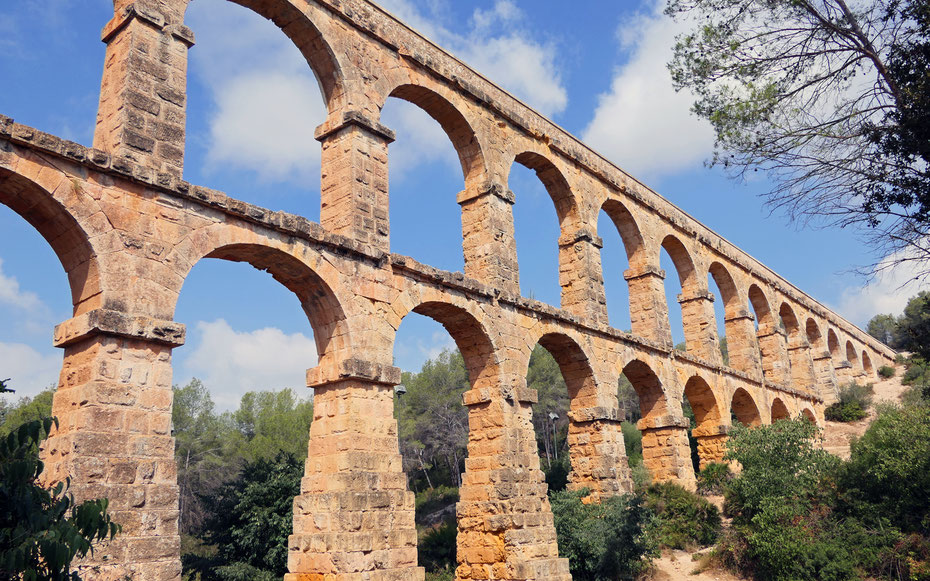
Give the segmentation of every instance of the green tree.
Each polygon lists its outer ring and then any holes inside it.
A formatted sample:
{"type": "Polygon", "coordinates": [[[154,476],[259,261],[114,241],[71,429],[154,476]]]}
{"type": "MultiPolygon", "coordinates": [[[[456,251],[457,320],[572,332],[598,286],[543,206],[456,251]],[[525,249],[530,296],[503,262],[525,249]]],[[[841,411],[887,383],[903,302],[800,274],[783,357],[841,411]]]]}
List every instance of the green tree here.
{"type": "MultiPolygon", "coordinates": [[[[77,505],[69,493],[67,483],[58,483],[51,491],[44,488],[37,482],[44,466],[38,455],[39,445],[56,421],[50,417],[24,423],[0,439],[0,579],[15,579],[59,581],[79,581],[78,574],[70,571],[72,561],[92,553],[95,542],[113,538],[120,530],[107,513],[107,499],[89,500],[77,505]]],[[[0,391],[5,390],[4,382],[0,381],[0,391]]]]}
{"type": "MultiPolygon", "coordinates": [[[[468,438],[468,411],[462,404],[462,394],[470,387],[462,356],[457,350],[444,350],[439,356],[424,363],[419,373],[404,372],[402,380],[407,392],[398,398],[395,407],[395,413],[398,419],[401,449],[408,475],[418,475],[429,489],[438,485],[460,486],[468,438]]],[[[417,490],[419,478],[413,477],[412,487],[417,490]]]]}
{"type": "Polygon", "coordinates": [[[717,135],[712,163],[729,169],[739,176],[763,168],[773,185],[767,196],[771,204],[804,223],[818,217],[832,224],[864,226],[863,231],[884,257],[899,251],[885,266],[903,260],[919,260],[926,265],[930,255],[927,239],[930,198],[927,194],[930,151],[928,147],[927,4],[920,0],[884,0],[852,4],[844,0],[669,0],[665,13],[694,24],[693,31],[679,37],[670,66],[675,89],[689,89],[697,95],[693,110],[711,123],[717,135]]]}
{"type": "Polygon", "coordinates": [[[239,407],[230,417],[236,435],[235,446],[235,454],[246,460],[253,461],[274,458],[279,451],[285,451],[299,458],[306,458],[309,438],[309,431],[313,416],[312,401],[299,399],[289,388],[277,391],[248,392],[242,396],[239,407]]]}
{"type": "Polygon", "coordinates": [[[867,328],[867,332],[872,336],[889,346],[894,347],[897,341],[898,327],[897,319],[892,314],[880,314],[874,316],[868,323],[867,328]]]}
{"type": "Polygon", "coordinates": [[[4,413],[0,417],[0,436],[6,435],[24,423],[49,417],[51,416],[52,403],[55,387],[50,387],[31,398],[27,397],[20,398],[15,404],[6,406],[4,413]]]}
{"type": "Polygon", "coordinates": [[[237,477],[219,487],[217,491],[205,499],[209,514],[204,525],[206,540],[217,546],[217,554],[212,558],[186,557],[185,567],[192,577],[205,581],[224,581],[280,579],[287,571],[287,540],[293,525],[293,499],[299,493],[305,460],[283,450],[271,459],[262,458],[245,464],[237,477]]]}
{"type": "Polygon", "coordinates": [[[930,358],[930,291],[921,291],[918,295],[910,299],[902,315],[898,320],[896,348],[913,352],[926,360],[930,358]]]}
{"type": "Polygon", "coordinates": [[[540,345],[536,345],[531,354],[527,375],[527,388],[536,389],[538,400],[533,406],[533,423],[539,450],[546,457],[546,468],[549,468],[563,456],[567,433],[569,401],[567,387],[558,364],[550,352],[540,345]]]}

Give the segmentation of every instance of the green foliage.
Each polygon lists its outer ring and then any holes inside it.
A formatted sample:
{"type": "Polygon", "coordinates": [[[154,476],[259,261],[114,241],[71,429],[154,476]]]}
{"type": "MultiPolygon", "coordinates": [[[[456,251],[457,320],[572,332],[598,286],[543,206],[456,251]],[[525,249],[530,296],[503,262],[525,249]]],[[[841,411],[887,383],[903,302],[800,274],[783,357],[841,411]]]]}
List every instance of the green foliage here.
{"type": "Polygon", "coordinates": [[[688,549],[698,546],[707,546],[716,542],[721,529],[721,518],[718,508],[705,499],[692,493],[675,483],[668,482],[651,485],[645,492],[645,506],[656,514],[658,523],[655,532],[660,546],[678,549],[688,549]]]}
{"type": "Polygon", "coordinates": [[[422,535],[418,543],[418,556],[419,564],[425,568],[427,572],[439,572],[454,571],[456,560],[456,546],[457,526],[454,516],[441,524],[438,528],[430,529],[422,535]]]}
{"type": "Polygon", "coordinates": [[[560,556],[568,559],[573,578],[579,581],[611,581],[636,575],[648,567],[648,559],[658,554],[652,529],[655,517],[638,496],[613,497],[604,499],[599,503],[586,504],[581,501],[588,494],[588,490],[574,491],[567,490],[550,495],[560,556]]]}
{"type": "Polygon", "coordinates": [[[81,578],[70,570],[71,561],[93,552],[93,543],[113,538],[120,530],[107,513],[107,499],[89,500],[77,505],[67,490],[68,483],[59,483],[50,491],[39,485],[38,479],[44,467],[38,456],[39,445],[57,420],[49,418],[27,422],[10,431],[0,439],[0,578],[11,579],[62,581],[77,581],[81,578]]]}
{"type": "Polygon", "coordinates": [[[738,476],[731,481],[726,490],[726,510],[738,524],[749,524],[756,515],[769,508],[773,499],[794,506],[803,514],[828,492],[821,487],[821,481],[836,468],[839,460],[816,446],[814,440],[819,434],[819,429],[811,422],[801,419],[791,420],[780,420],[771,425],[752,428],[741,425],[734,425],[727,443],[726,460],[739,462],[742,468],[738,476]]]}
{"type": "Polygon", "coordinates": [[[898,321],[897,348],[909,351],[925,359],[930,359],[930,291],[921,291],[917,296],[910,299],[898,321]]]}
{"type": "Polygon", "coordinates": [[[851,444],[851,459],[842,471],[841,483],[845,491],[840,504],[844,511],[869,523],[879,525],[886,519],[903,531],[930,535],[930,405],[900,407],[881,407],[879,415],[863,436],[851,444]]]}
{"type": "Polygon", "coordinates": [[[568,391],[558,364],[550,352],[537,344],[531,354],[527,376],[527,387],[537,390],[538,401],[533,407],[533,423],[537,439],[540,456],[545,458],[545,464],[557,463],[568,454],[566,444],[568,419],[566,413],[569,407],[568,391]],[[553,414],[557,419],[552,419],[553,414]]]}
{"type": "Polygon", "coordinates": [[[216,555],[212,558],[185,556],[185,565],[192,578],[203,581],[278,578],[286,574],[287,539],[292,530],[293,499],[299,492],[304,462],[288,452],[281,451],[272,459],[261,459],[246,463],[237,477],[219,487],[213,495],[204,499],[209,516],[204,523],[205,540],[216,546],[216,555]]]}
{"type": "Polygon", "coordinates": [[[642,464],[643,460],[642,451],[642,433],[634,423],[627,421],[621,422],[621,429],[623,434],[626,453],[630,466],[642,464]]]}
{"type": "Polygon", "coordinates": [[[550,492],[555,492],[563,490],[567,487],[569,474],[571,469],[569,455],[563,455],[558,461],[554,461],[543,467],[544,476],[550,492]]]}
{"type": "Polygon", "coordinates": [[[723,365],[729,366],[728,342],[726,337],[724,337],[719,340],[718,346],[722,357],[723,365]]]}
{"type": "Polygon", "coordinates": [[[697,489],[700,494],[723,494],[726,484],[734,477],[728,465],[724,463],[710,463],[703,468],[697,475],[697,489]]]}
{"type": "Polygon", "coordinates": [[[31,421],[40,420],[51,416],[52,402],[54,391],[53,387],[41,392],[32,398],[22,397],[14,404],[5,407],[4,413],[0,419],[0,436],[5,436],[23,424],[31,421]]]}
{"type": "Polygon", "coordinates": [[[870,408],[873,389],[872,384],[862,385],[852,382],[839,389],[838,401],[825,408],[825,414],[826,420],[840,422],[850,422],[862,419],[868,416],[866,409],[870,408]]]}
{"type": "Polygon", "coordinates": [[[622,373],[618,380],[618,398],[620,410],[625,414],[625,420],[634,424],[642,417],[641,408],[639,398],[631,382],[622,373]]]}
{"type": "Polygon", "coordinates": [[[418,492],[415,495],[415,517],[417,524],[424,524],[424,518],[438,511],[453,505],[459,500],[459,489],[447,486],[439,486],[439,487],[418,492]]]}
{"type": "Polygon", "coordinates": [[[879,376],[886,379],[894,377],[895,373],[895,369],[892,367],[887,365],[883,365],[878,368],[877,372],[879,376]]]}
{"type": "Polygon", "coordinates": [[[468,419],[467,410],[462,404],[462,395],[469,387],[468,377],[461,354],[456,350],[444,350],[439,356],[426,362],[419,373],[403,373],[402,381],[408,391],[396,401],[395,412],[398,421],[400,444],[405,469],[414,491],[443,484],[458,487],[464,467],[468,434],[468,419]]]}
{"type": "Polygon", "coordinates": [[[892,314],[878,314],[870,319],[867,326],[867,331],[870,335],[889,346],[893,346],[896,344],[898,331],[898,321],[892,314]]]}

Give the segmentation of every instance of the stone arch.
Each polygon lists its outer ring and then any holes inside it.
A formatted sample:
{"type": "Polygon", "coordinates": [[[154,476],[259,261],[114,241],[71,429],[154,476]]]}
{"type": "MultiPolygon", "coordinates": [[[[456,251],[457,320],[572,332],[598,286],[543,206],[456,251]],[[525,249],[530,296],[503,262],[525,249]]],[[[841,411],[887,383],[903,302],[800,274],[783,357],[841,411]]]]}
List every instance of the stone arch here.
{"type": "MultiPolygon", "coordinates": [[[[312,3],[304,3],[305,8],[298,8],[293,0],[228,0],[242,6],[271,21],[288,37],[305,58],[318,83],[329,113],[340,110],[347,104],[347,90],[345,86],[345,78],[337,51],[333,50],[333,42],[325,37],[323,30],[314,20],[317,13],[320,21],[328,16],[312,3]]],[[[183,0],[185,11],[190,0],[183,0]]],[[[125,3],[129,0],[116,0],[125,3]]]]}
{"type": "MultiPolygon", "coordinates": [[[[91,215],[97,210],[95,203],[87,198],[76,184],[57,172],[48,172],[44,185],[0,167],[0,204],[5,205],[29,223],[50,245],[68,277],[74,316],[79,315],[102,306],[101,272],[97,254],[90,241],[91,233],[76,219],[75,215],[91,215]],[[79,209],[72,211],[71,206],[79,209]]],[[[92,232],[96,236],[103,232],[92,232]]]]}
{"type": "Polygon", "coordinates": [[[790,341],[794,342],[801,339],[799,322],[791,306],[786,302],[782,302],[779,309],[779,315],[784,325],[790,341]]]}
{"type": "Polygon", "coordinates": [[[540,337],[537,342],[551,354],[558,365],[567,388],[572,410],[597,405],[597,389],[594,374],[587,356],[576,340],[563,333],[555,332],[548,332],[540,337]]]}
{"type": "Polygon", "coordinates": [[[412,312],[428,317],[441,324],[452,338],[463,357],[471,386],[474,388],[488,384],[498,378],[499,367],[494,344],[488,331],[475,314],[463,307],[441,300],[431,300],[414,301],[415,306],[400,316],[402,318],[412,312]]]}
{"type": "Polygon", "coordinates": [[[485,165],[483,151],[472,125],[454,104],[434,90],[417,84],[403,84],[397,86],[388,94],[388,98],[395,97],[411,103],[424,111],[440,125],[450,140],[459,158],[462,167],[466,188],[477,185],[485,176],[485,165]]]}
{"type": "Polygon", "coordinates": [[[828,349],[835,364],[839,363],[842,359],[838,337],[835,331],[832,328],[828,330],[827,339],[828,349]]]}
{"type": "Polygon", "coordinates": [[[869,378],[874,377],[875,371],[869,355],[867,351],[863,349],[861,356],[862,367],[865,372],[869,378]]]}
{"type": "Polygon", "coordinates": [[[756,426],[761,425],[762,421],[759,408],[754,399],[749,392],[742,388],[738,388],[735,392],[731,400],[730,410],[733,417],[745,425],[750,426],[756,426]]]}
{"type": "Polygon", "coordinates": [[[684,396],[694,413],[696,425],[692,431],[692,435],[697,443],[697,450],[701,469],[711,463],[722,461],[725,453],[726,435],[721,425],[720,408],[714,393],[704,378],[696,375],[688,379],[685,385],[684,396]]]}
{"type": "Polygon", "coordinates": [[[645,362],[635,359],[623,367],[622,372],[631,383],[639,398],[642,418],[648,421],[668,415],[668,408],[666,395],[660,380],[654,371],[645,362]]]}
{"type": "Polygon", "coordinates": [[[699,290],[700,284],[697,278],[695,266],[690,253],[683,243],[675,235],[667,235],[662,241],[661,246],[668,253],[674,264],[680,280],[683,294],[693,293],[699,290]]]}
{"type": "Polygon", "coordinates": [[[815,424],[815,425],[819,425],[816,416],[812,410],[808,407],[804,407],[800,412],[800,416],[815,424]]]}
{"type": "MultiPolygon", "coordinates": [[[[257,269],[268,272],[274,279],[296,295],[312,329],[321,365],[329,358],[342,359],[350,357],[352,352],[352,335],[349,330],[348,311],[352,299],[339,296],[336,291],[339,287],[337,275],[327,270],[325,261],[318,261],[319,266],[310,264],[306,258],[291,254],[287,248],[278,248],[269,241],[256,241],[238,230],[221,225],[197,232],[188,243],[180,247],[188,252],[177,254],[178,264],[184,264],[183,271],[178,273],[183,282],[196,264],[204,258],[213,258],[237,262],[245,262],[257,269]]],[[[171,302],[166,318],[173,318],[177,300],[184,288],[178,288],[171,296],[171,302]]]]}
{"type": "Polygon", "coordinates": [[[607,199],[601,209],[610,217],[620,235],[628,260],[631,269],[642,268],[647,262],[644,241],[639,227],[634,217],[622,202],[615,199],[607,199]]]}
{"type": "Polygon", "coordinates": [[[778,420],[787,419],[791,417],[787,407],[783,401],[779,398],[775,398],[772,403],[771,410],[771,420],[773,423],[778,420]]]}
{"type": "Polygon", "coordinates": [[[825,349],[824,339],[819,326],[813,318],[808,318],[806,322],[805,328],[809,344],[815,349],[825,349]]]}
{"type": "Polygon", "coordinates": [[[768,327],[773,325],[771,310],[769,306],[769,301],[764,292],[757,284],[752,284],[749,288],[748,295],[749,301],[756,315],[756,318],[760,327],[766,326],[768,327]]]}
{"type": "Polygon", "coordinates": [[[740,300],[738,288],[728,269],[723,264],[718,261],[713,261],[708,270],[718,287],[722,295],[721,299],[723,303],[726,317],[730,318],[738,316],[742,310],[743,306],[740,300]]]}
{"type": "Polygon", "coordinates": [[[850,364],[852,368],[853,372],[859,371],[861,368],[859,364],[859,360],[857,352],[854,345],[851,341],[846,341],[846,359],[850,364]]]}
{"type": "Polygon", "coordinates": [[[548,158],[538,153],[530,151],[526,151],[515,156],[514,162],[534,171],[544,186],[553,202],[562,233],[570,232],[578,219],[578,210],[576,201],[570,185],[559,168],[548,158]]]}

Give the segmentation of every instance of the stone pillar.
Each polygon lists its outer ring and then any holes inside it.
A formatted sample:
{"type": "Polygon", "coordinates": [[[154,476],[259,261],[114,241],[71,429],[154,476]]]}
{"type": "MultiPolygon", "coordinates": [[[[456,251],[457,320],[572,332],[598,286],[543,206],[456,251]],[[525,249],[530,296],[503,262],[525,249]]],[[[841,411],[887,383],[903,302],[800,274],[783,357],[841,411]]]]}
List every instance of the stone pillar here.
{"type": "Polygon", "coordinates": [[[722,358],[719,347],[714,308],[714,295],[706,289],[699,289],[696,293],[683,293],[678,295],[677,299],[681,306],[685,339],[688,352],[715,364],[722,365],[722,358]]]}
{"type": "Polygon", "coordinates": [[[728,350],[729,366],[758,379],[762,379],[762,365],[756,330],[754,322],[755,316],[745,309],[733,316],[725,318],[725,324],[728,350]]]}
{"type": "Polygon", "coordinates": [[[590,324],[599,325],[606,325],[608,320],[603,275],[600,257],[600,250],[603,244],[601,239],[585,228],[562,235],[559,240],[559,277],[561,289],[561,307],[590,324]]]}
{"type": "Polygon", "coordinates": [[[664,284],[665,274],[664,270],[648,266],[641,269],[630,269],[624,272],[624,278],[628,283],[629,288],[631,325],[633,334],[668,346],[672,345],[671,333],[668,316],[668,308],[665,297],[664,284]]]}
{"type": "Polygon", "coordinates": [[[835,365],[834,370],[838,384],[840,387],[854,381],[854,371],[851,363],[845,359],[835,365]]]}
{"type": "Polygon", "coordinates": [[[103,28],[102,39],[107,45],[94,141],[94,147],[116,156],[129,158],[155,172],[181,176],[183,172],[186,114],[186,87],[188,50],[194,43],[193,32],[182,24],[183,8],[171,11],[163,9],[163,5],[147,0],[120,2],[115,17],[103,28]]]}
{"type": "Polygon", "coordinates": [[[45,485],[71,478],[71,491],[78,501],[107,497],[112,518],[122,526],[122,532],[111,541],[96,546],[93,554],[78,564],[76,570],[86,579],[180,580],[179,492],[171,426],[172,408],[171,349],[184,343],[184,325],[106,310],[93,310],[62,323],[55,330],[55,345],[65,349],[64,363],[51,412],[60,422],[41,449],[46,468],[42,476],[45,485]]]}
{"type": "Polygon", "coordinates": [[[399,450],[396,421],[393,415],[393,387],[400,382],[401,373],[398,368],[352,359],[333,365],[324,365],[308,370],[308,384],[314,388],[314,418],[310,428],[308,455],[300,493],[294,500],[293,534],[289,538],[288,572],[284,581],[419,581],[425,578],[423,569],[417,566],[417,538],[414,520],[414,494],[408,491],[399,450]]]}
{"type": "Polygon", "coordinates": [[[456,580],[542,580],[571,581],[567,559],[559,558],[553,518],[540,465],[531,419],[531,406],[537,399],[535,390],[524,388],[479,387],[470,390],[463,395],[464,404],[469,408],[469,433],[468,456],[457,508],[458,523],[456,580]]]}
{"type": "Polygon", "coordinates": [[[570,452],[571,470],[569,477],[569,488],[576,490],[584,488],[590,489],[594,498],[614,496],[632,492],[632,483],[621,425],[619,410],[602,407],[594,407],[568,411],[569,420],[568,443],[570,452]]]}
{"type": "Polygon", "coordinates": [[[805,338],[799,336],[789,344],[787,349],[790,362],[791,376],[792,386],[796,388],[812,394],[816,392],[816,380],[813,361],[809,343],[805,338]]]}
{"type": "Polygon", "coordinates": [[[779,385],[787,385],[790,380],[789,365],[788,361],[785,336],[781,330],[770,324],[761,326],[758,331],[758,338],[762,359],[762,363],[765,379],[779,385]]]}
{"type": "Polygon", "coordinates": [[[830,352],[825,350],[824,351],[813,355],[813,363],[816,376],[818,395],[823,398],[827,405],[837,400],[838,395],[837,380],[830,352]]]}
{"type": "Polygon", "coordinates": [[[512,208],[515,201],[514,193],[499,184],[489,184],[485,183],[475,190],[465,190],[458,194],[457,200],[462,209],[463,249],[466,275],[479,281],[517,296],[520,295],[518,264],[517,259],[512,208]]]}
{"type": "Polygon", "coordinates": [[[394,141],[395,135],[391,130],[357,112],[351,111],[328,121],[316,129],[315,138],[322,143],[321,162],[321,225],[327,230],[389,253],[388,145],[394,141]]]}
{"type": "Polygon", "coordinates": [[[654,418],[643,418],[636,423],[642,434],[643,459],[645,467],[649,469],[654,482],[673,481],[692,490],[697,486],[692,463],[688,435],[690,424],[687,418],[677,418],[669,416],[661,416],[654,418]]]}
{"type": "Polygon", "coordinates": [[[721,424],[702,426],[696,427],[692,432],[692,436],[696,439],[697,443],[698,454],[700,459],[700,469],[703,470],[708,464],[715,463],[723,463],[726,452],[726,445],[729,427],[721,424]]]}

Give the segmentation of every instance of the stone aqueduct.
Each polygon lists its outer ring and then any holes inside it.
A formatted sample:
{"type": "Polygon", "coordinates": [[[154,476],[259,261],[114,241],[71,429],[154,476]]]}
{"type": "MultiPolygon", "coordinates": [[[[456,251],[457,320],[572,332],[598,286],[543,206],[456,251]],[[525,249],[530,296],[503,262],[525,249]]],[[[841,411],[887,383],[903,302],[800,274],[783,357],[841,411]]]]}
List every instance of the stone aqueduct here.
{"type": "Polygon", "coordinates": [[[77,497],[106,497],[124,532],[83,566],[90,579],[179,580],[178,487],[171,434],[171,352],[184,341],[184,327],[172,320],[179,292],[190,269],[205,257],[244,261],[269,272],[299,298],[315,335],[320,361],[306,376],[315,393],[315,415],[300,496],[296,498],[288,564],[290,580],[419,580],[412,494],[402,471],[392,405],[400,371],[391,365],[395,331],[411,310],[444,324],[465,357],[471,386],[463,398],[469,414],[468,456],[458,508],[458,579],[570,579],[566,560],[560,559],[530,418],[536,395],[525,383],[530,352],[538,342],[555,355],[570,391],[571,485],[609,496],[630,489],[615,386],[623,372],[641,396],[645,462],[657,480],[694,481],[682,403],[686,398],[695,410],[701,462],[719,459],[732,415],[753,425],[803,413],[821,422],[824,404],[843,381],[871,377],[894,353],[590,150],[571,136],[367,0],[235,0],[274,22],[300,49],[320,82],[329,114],[314,136],[322,143],[321,223],[257,207],[183,181],[186,66],[194,34],[182,23],[188,0],[115,0],[115,16],[102,31],[107,48],[94,148],[86,148],[0,117],[0,199],[35,227],[52,246],[70,279],[74,317],[55,328],[54,341],[65,353],[53,411],[61,422],[44,447],[48,479],[71,478],[77,497]],[[456,199],[462,209],[465,275],[438,270],[389,252],[388,149],[393,133],[378,120],[389,95],[415,103],[440,123],[458,152],[466,186],[456,199]],[[561,309],[520,297],[508,175],[513,162],[532,168],[547,188],[558,214],[561,309]],[[613,219],[627,253],[632,334],[608,327],[596,219],[602,208],[613,219]],[[679,275],[687,353],[672,348],[659,254],[666,248],[679,275]],[[730,366],[721,361],[712,302],[723,302],[730,366]],[[724,296],[708,292],[708,272],[724,296]]]}

